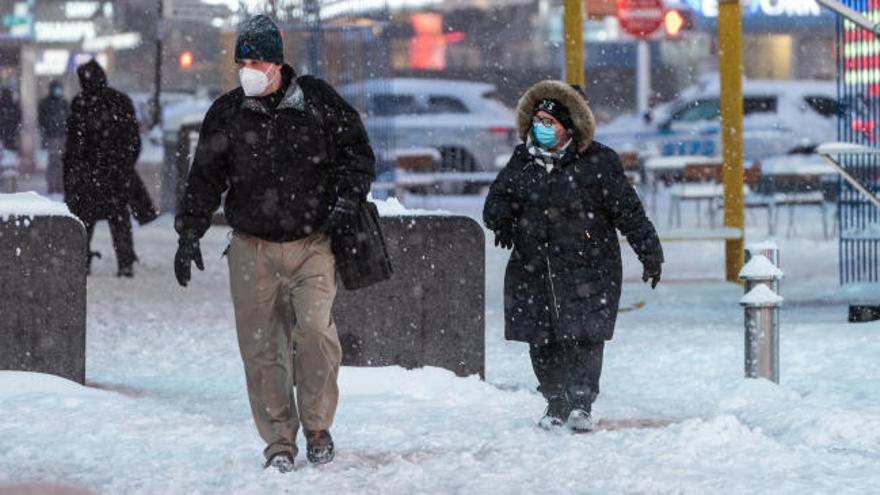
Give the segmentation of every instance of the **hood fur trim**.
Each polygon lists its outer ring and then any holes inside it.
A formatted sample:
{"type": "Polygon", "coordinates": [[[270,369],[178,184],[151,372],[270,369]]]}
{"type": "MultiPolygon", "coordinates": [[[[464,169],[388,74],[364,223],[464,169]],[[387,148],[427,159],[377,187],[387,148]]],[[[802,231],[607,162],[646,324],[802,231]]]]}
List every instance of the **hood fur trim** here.
{"type": "Polygon", "coordinates": [[[568,109],[574,123],[575,138],[577,142],[579,152],[585,151],[592,143],[595,131],[595,120],[587,102],[581,94],[565,82],[553,80],[545,80],[534,85],[526,91],[519,101],[517,108],[517,129],[520,137],[525,143],[531,128],[534,107],[541,100],[547,98],[557,100],[568,109]]]}

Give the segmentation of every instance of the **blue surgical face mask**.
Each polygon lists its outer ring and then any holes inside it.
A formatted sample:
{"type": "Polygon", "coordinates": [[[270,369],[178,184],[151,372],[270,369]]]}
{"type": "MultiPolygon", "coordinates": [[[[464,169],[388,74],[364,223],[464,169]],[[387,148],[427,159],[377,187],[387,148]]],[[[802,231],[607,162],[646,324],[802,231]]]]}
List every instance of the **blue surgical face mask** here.
{"type": "Polygon", "coordinates": [[[537,123],[536,123],[533,126],[533,135],[541,146],[545,148],[550,148],[557,144],[559,140],[556,135],[555,127],[551,125],[549,126],[537,123]]]}

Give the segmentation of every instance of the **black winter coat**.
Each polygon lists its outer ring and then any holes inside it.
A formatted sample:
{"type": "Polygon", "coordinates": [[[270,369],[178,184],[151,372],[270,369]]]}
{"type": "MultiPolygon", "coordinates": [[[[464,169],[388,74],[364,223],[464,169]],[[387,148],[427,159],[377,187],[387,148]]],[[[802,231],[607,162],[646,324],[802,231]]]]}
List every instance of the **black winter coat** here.
{"type": "Polygon", "coordinates": [[[182,237],[200,238],[210,226],[211,216],[220,204],[222,192],[226,192],[224,212],[228,222],[235,230],[274,242],[286,242],[303,238],[319,229],[325,222],[338,194],[360,199],[366,196],[375,174],[375,159],[359,114],[327,82],[307,76],[297,78],[292,68],[286,65],[282,69],[284,95],[277,107],[271,109],[264,99],[246,97],[240,87],[214,101],[203,122],[193,164],[188,178],[176,228],[182,237]]]}
{"type": "Polygon", "coordinates": [[[134,182],[139,181],[135,166],[141,150],[139,128],[132,102],[128,96],[107,86],[106,75],[97,63],[93,61],[81,66],[78,70],[83,91],[73,99],[67,125],[67,135],[64,157],[64,178],[65,200],[73,213],[85,221],[94,221],[125,213],[129,204],[134,182]]]}
{"type": "Polygon", "coordinates": [[[0,93],[0,147],[15,151],[18,149],[18,140],[22,123],[22,112],[19,103],[14,100],[12,91],[5,87],[0,93]]]}
{"type": "Polygon", "coordinates": [[[41,135],[44,140],[52,138],[65,137],[66,127],[69,111],[69,106],[67,101],[62,97],[58,97],[50,95],[41,100],[38,107],[38,119],[41,135]]]}
{"type": "Polygon", "coordinates": [[[610,340],[613,335],[621,291],[622,268],[617,228],[623,233],[640,258],[655,257],[662,261],[662,250],[653,225],[647,218],[638,196],[627,181],[617,154],[601,143],[594,142],[584,151],[570,150],[551,173],[534,162],[525,145],[518,145],[509,163],[491,186],[484,211],[484,219],[488,228],[494,230],[510,221],[515,225],[514,249],[508,264],[505,277],[505,301],[506,339],[536,343],[549,339],[571,338],[591,341],[610,340]]]}

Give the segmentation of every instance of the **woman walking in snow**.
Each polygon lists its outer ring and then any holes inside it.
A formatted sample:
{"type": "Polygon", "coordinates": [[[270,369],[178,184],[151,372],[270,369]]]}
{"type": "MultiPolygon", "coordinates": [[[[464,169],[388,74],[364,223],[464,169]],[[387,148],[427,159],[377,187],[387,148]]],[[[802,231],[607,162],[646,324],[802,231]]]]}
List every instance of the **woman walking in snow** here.
{"type": "Polygon", "coordinates": [[[660,279],[663,254],[659,239],[638,197],[625,176],[618,156],[613,150],[593,140],[595,122],[585,97],[578,89],[560,81],[543,81],[530,88],[518,102],[517,129],[523,141],[492,185],[483,211],[485,225],[495,233],[495,245],[513,249],[505,274],[505,335],[508,340],[527,342],[539,389],[549,404],[539,425],[548,429],[566,425],[577,432],[592,430],[591,407],[599,392],[604,342],[612,338],[620,299],[622,268],[617,229],[623,233],[644,266],[643,280],[655,287],[660,279]]]}

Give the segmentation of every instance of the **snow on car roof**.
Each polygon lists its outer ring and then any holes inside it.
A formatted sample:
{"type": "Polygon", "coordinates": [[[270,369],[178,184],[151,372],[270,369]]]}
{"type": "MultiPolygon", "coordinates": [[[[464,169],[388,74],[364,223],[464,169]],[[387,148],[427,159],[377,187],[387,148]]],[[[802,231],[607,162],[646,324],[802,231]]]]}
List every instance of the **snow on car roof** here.
{"type": "MultiPolygon", "coordinates": [[[[795,93],[805,95],[821,93],[825,93],[831,96],[836,96],[836,83],[832,81],[818,80],[743,80],[743,93],[747,96],[750,94],[772,94],[774,95],[795,93]]],[[[716,82],[698,94],[705,96],[718,96],[720,90],[716,82]]]]}

